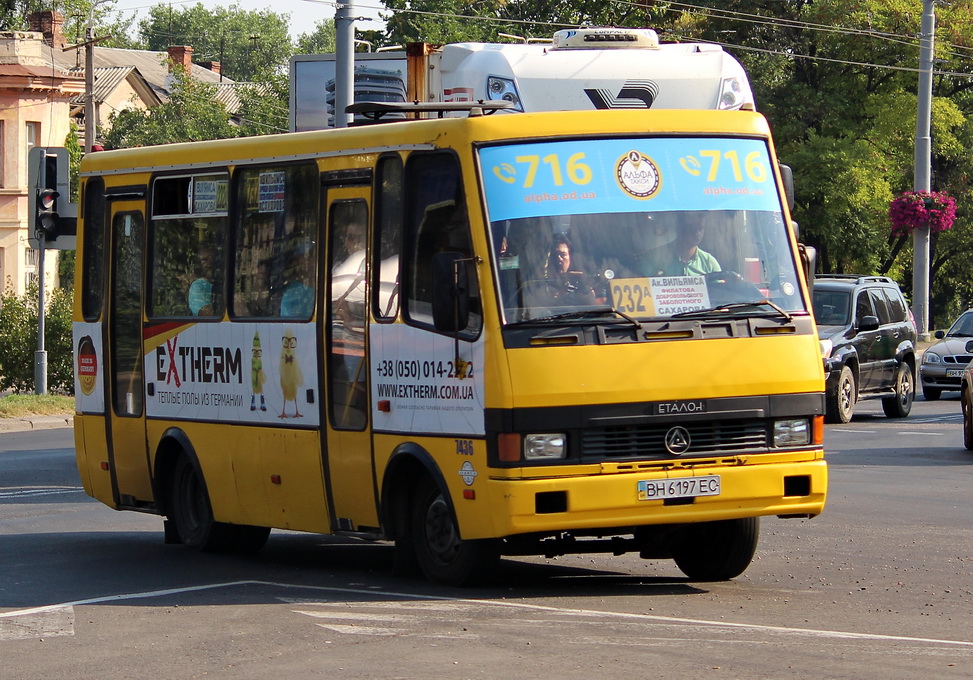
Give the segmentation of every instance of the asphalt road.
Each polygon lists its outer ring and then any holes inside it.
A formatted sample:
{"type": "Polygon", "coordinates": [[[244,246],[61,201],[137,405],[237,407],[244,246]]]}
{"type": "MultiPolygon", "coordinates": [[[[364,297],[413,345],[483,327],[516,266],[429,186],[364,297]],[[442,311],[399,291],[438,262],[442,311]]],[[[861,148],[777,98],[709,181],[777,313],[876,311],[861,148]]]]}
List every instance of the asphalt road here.
{"type": "Polygon", "coordinates": [[[254,557],[202,555],[162,543],[161,520],[156,516],[114,512],[84,496],[74,470],[71,431],[62,429],[0,435],[0,678],[436,678],[590,678],[607,674],[675,678],[969,678],[973,664],[973,500],[973,454],[962,448],[958,400],[948,395],[941,402],[917,402],[910,418],[892,421],[882,416],[880,402],[862,403],[852,424],[826,427],[831,486],[827,510],[815,520],[765,519],[757,558],[746,573],[730,583],[697,583],[686,580],[670,561],[643,561],[635,555],[505,559],[494,588],[458,590],[390,576],[390,547],[292,532],[274,532],[264,552],[254,557]]]}

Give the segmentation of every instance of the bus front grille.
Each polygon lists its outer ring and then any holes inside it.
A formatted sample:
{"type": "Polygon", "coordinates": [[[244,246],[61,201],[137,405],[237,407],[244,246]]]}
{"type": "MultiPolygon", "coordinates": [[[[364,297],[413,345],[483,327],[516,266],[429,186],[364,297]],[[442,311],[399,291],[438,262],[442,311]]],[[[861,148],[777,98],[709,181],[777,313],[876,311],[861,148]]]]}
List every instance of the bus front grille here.
{"type": "MultiPolygon", "coordinates": [[[[666,436],[675,425],[670,422],[656,425],[615,426],[585,429],[582,433],[582,457],[587,459],[594,458],[667,458],[675,455],[668,451],[665,444],[666,436]]],[[[760,419],[724,420],[684,423],[679,424],[689,435],[689,446],[679,457],[690,457],[768,449],[768,421],[760,419]]]]}

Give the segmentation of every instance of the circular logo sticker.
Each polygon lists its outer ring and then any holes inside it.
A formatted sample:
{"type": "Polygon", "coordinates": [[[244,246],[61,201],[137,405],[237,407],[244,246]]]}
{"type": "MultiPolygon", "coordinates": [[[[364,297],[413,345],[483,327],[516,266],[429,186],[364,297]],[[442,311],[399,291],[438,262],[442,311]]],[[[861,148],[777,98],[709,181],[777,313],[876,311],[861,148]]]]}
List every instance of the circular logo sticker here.
{"type": "Polygon", "coordinates": [[[653,197],[659,190],[661,186],[661,175],[656,165],[651,159],[640,152],[633,149],[619,159],[616,166],[616,179],[621,189],[631,196],[638,199],[648,199],[653,197]]]}
{"type": "Polygon", "coordinates": [[[91,395],[95,388],[98,372],[97,355],[91,336],[84,336],[79,343],[77,354],[77,373],[82,393],[86,395],[91,395]]]}

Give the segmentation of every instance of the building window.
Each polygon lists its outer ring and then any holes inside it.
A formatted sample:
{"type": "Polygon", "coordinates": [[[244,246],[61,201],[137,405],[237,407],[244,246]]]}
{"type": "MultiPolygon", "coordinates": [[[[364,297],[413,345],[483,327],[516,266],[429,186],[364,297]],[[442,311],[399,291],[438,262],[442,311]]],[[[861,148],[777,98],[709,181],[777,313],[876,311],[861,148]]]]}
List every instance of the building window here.
{"type": "MultiPolygon", "coordinates": [[[[40,144],[40,135],[41,131],[39,122],[26,122],[25,127],[26,146],[25,151],[25,159],[29,158],[30,150],[40,144]]],[[[28,166],[27,160],[25,160],[25,170],[28,166]]]]}

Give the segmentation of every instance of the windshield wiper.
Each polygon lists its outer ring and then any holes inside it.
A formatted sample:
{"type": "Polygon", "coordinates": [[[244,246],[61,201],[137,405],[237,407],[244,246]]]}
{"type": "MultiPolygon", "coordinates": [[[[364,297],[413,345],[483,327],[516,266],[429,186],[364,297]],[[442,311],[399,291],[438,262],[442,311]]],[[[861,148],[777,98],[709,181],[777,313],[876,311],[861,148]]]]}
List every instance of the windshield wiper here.
{"type": "Polygon", "coordinates": [[[612,307],[604,307],[559,313],[515,322],[508,324],[508,327],[517,326],[524,326],[536,324],[543,324],[562,320],[581,319],[593,315],[615,314],[634,326],[638,330],[642,328],[641,323],[633,317],[612,307]]]}
{"type": "Polygon", "coordinates": [[[717,316],[731,313],[738,310],[754,307],[768,306],[789,322],[792,320],[792,315],[771,301],[766,299],[754,301],[728,303],[708,308],[688,311],[675,314],[670,318],[689,318],[713,316],[717,316]]]}

